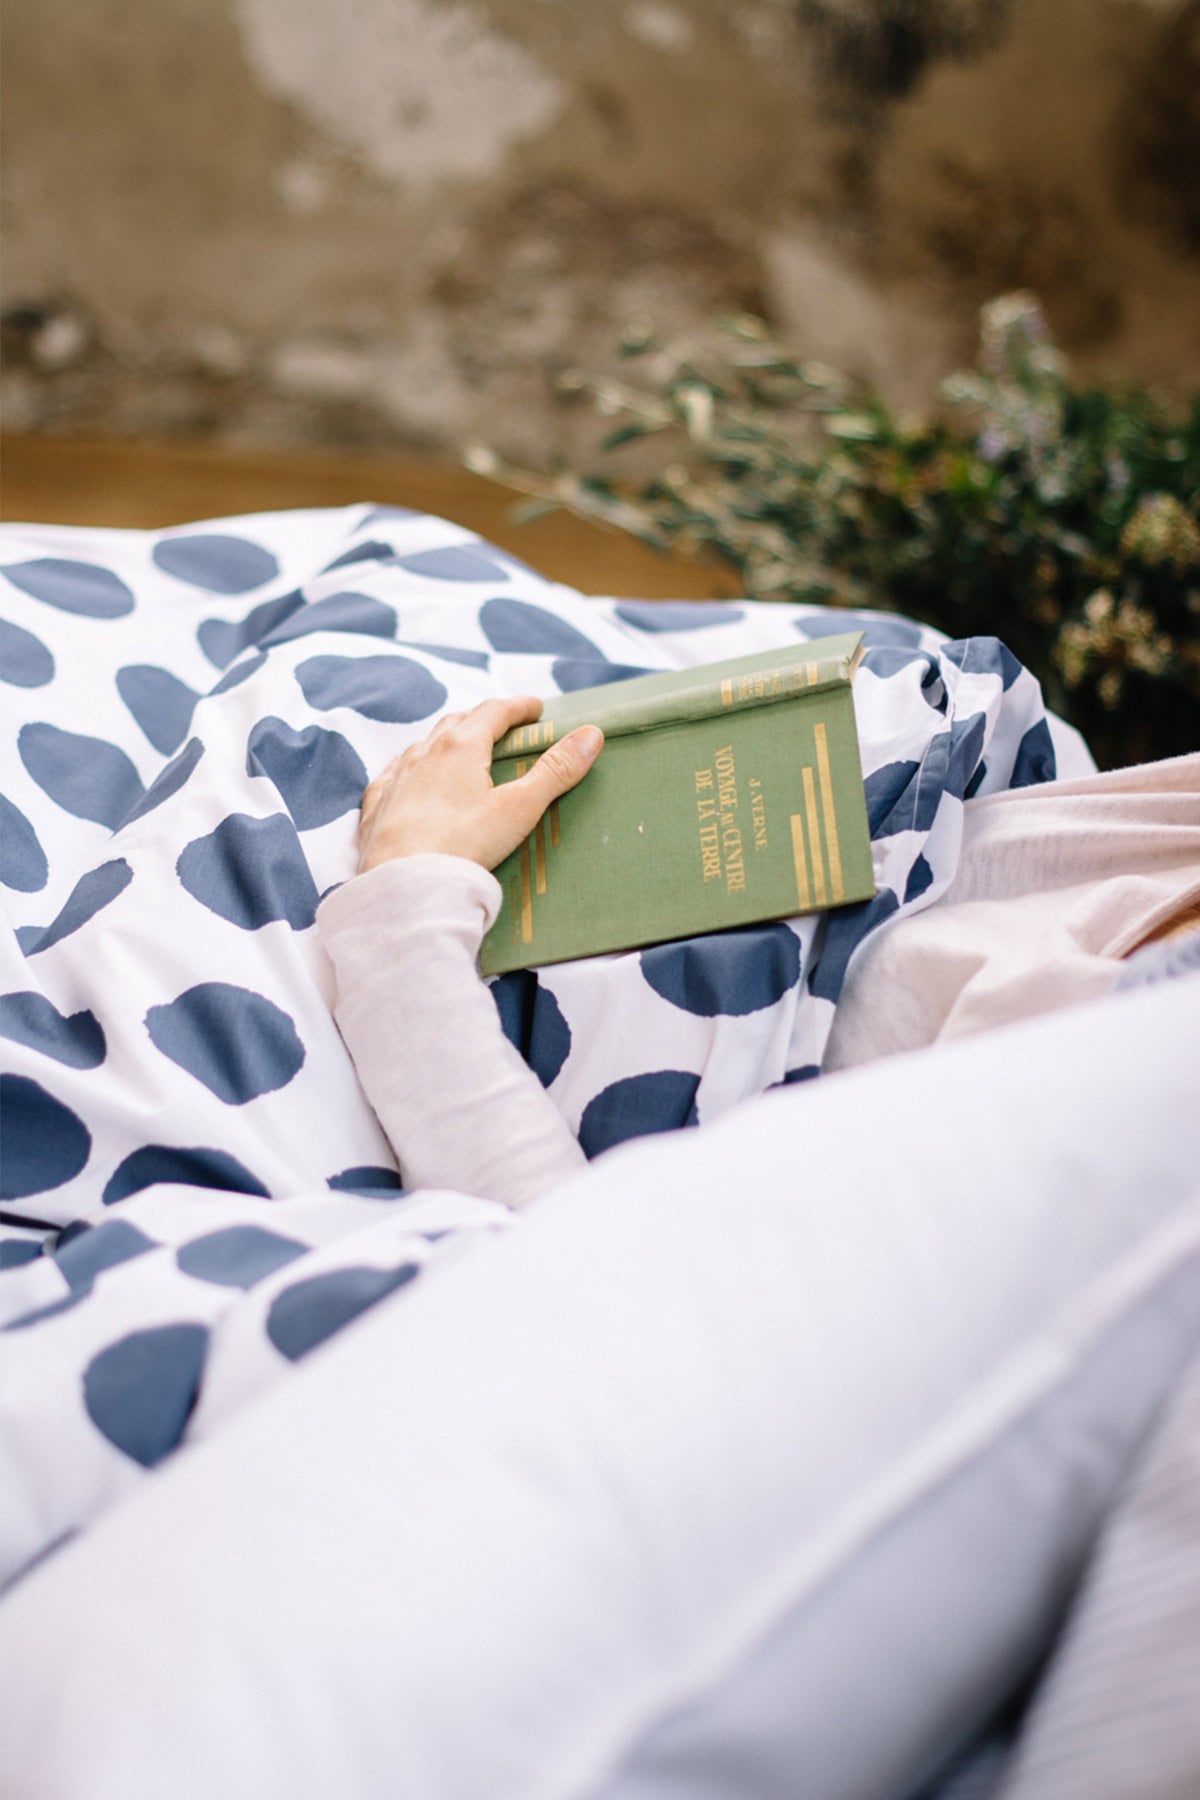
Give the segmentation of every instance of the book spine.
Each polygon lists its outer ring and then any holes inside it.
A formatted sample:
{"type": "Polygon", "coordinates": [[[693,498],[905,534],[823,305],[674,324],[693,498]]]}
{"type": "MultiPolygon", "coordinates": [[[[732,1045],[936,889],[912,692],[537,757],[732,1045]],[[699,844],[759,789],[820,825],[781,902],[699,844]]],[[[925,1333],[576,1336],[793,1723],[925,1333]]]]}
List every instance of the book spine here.
{"type": "Polygon", "coordinates": [[[850,680],[852,664],[850,657],[805,658],[794,653],[781,653],[779,663],[750,673],[706,676],[653,697],[623,698],[622,683],[613,683],[611,695],[591,709],[586,721],[577,716],[559,723],[550,711],[534,724],[515,728],[498,741],[493,752],[493,762],[542,751],[566,731],[583,722],[598,724],[608,739],[705,718],[732,713],[816,693],[850,680]]]}

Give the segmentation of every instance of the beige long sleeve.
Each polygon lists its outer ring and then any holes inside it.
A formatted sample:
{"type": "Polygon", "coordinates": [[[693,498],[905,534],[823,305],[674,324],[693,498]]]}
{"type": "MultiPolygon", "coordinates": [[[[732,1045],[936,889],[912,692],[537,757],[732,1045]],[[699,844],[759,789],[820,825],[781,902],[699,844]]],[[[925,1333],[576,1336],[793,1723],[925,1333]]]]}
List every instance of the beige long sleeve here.
{"type": "Polygon", "coordinates": [[[518,1207],[584,1167],[584,1153],[538,1079],[504,1035],[495,1005],[477,970],[480,941],[500,910],[501,887],[488,871],[461,858],[429,854],[391,861],[342,885],[323,901],[317,915],[321,938],[336,973],[335,1017],[365,1092],[397,1156],[406,1187],[446,1187],[518,1207]]]}

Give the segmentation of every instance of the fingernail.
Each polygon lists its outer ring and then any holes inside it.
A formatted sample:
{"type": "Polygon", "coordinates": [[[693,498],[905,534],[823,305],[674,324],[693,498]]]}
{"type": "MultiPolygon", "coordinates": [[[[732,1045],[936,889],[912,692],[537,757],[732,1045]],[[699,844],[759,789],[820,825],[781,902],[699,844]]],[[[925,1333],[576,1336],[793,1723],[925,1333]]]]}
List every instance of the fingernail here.
{"type": "Polygon", "coordinates": [[[599,728],[589,725],[577,729],[571,735],[573,743],[582,757],[589,762],[594,760],[603,745],[603,734],[599,728]]]}

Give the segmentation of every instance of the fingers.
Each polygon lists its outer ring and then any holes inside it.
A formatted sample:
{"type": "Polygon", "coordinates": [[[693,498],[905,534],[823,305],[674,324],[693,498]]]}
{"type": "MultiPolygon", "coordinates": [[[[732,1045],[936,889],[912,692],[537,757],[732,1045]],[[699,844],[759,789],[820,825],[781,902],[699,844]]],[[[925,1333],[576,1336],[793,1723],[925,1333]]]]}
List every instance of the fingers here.
{"type": "Polygon", "coordinates": [[[430,741],[449,736],[485,743],[488,748],[516,726],[534,722],[542,713],[542,701],[533,695],[486,700],[467,711],[444,714],[430,733],[430,741]]]}
{"type": "Polygon", "coordinates": [[[498,790],[509,806],[529,823],[523,828],[530,831],[552,803],[579,783],[594,764],[603,746],[603,734],[597,727],[588,725],[578,728],[546,750],[526,775],[498,790]]]}

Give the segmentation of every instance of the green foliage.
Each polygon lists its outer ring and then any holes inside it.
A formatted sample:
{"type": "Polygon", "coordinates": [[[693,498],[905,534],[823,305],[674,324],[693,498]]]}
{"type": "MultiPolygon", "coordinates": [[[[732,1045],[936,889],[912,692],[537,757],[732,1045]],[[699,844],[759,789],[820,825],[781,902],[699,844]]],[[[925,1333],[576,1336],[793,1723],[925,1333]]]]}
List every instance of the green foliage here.
{"type": "Polygon", "coordinates": [[[643,333],[628,333],[621,350],[645,377],[639,388],[572,373],[559,385],[586,397],[615,421],[606,449],[657,436],[670,446],[653,475],[610,481],[571,473],[533,477],[480,450],[471,464],[534,496],[533,512],[560,505],[631,532],[649,543],[725,563],[750,597],[896,609],[957,636],[999,635],[1041,680],[1048,702],[1080,728],[1104,767],[1200,748],[1200,395],[1183,411],[1143,393],[1086,389],[1073,384],[1030,295],[997,298],[984,309],[978,367],[945,383],[941,408],[920,423],[902,420],[883,399],[830,369],[786,356],[759,320],[726,320],[727,346],[716,367],[700,368],[643,333]]]}

